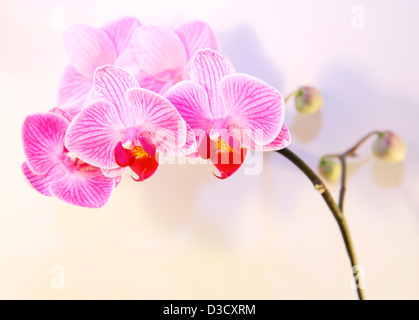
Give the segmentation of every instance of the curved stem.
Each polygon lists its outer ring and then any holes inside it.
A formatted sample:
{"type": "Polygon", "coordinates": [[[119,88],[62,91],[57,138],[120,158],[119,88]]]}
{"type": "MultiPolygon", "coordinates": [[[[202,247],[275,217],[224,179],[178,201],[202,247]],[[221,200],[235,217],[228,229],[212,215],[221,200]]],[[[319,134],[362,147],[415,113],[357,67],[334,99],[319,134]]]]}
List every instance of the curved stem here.
{"type": "Polygon", "coordinates": [[[339,200],[338,205],[342,213],[343,213],[344,197],[345,197],[346,189],[346,179],[347,175],[346,162],[346,157],[344,156],[339,156],[339,158],[341,162],[342,171],[341,176],[341,184],[339,196],[339,200]]]}
{"type": "Polygon", "coordinates": [[[284,103],[284,105],[288,103],[292,98],[296,96],[299,91],[300,90],[297,90],[292,92],[285,98],[284,103]]]}
{"type": "Polygon", "coordinates": [[[346,162],[346,158],[349,156],[353,157],[357,155],[355,153],[359,147],[367,140],[372,136],[376,134],[381,136],[382,132],[378,131],[372,131],[365,136],[360,140],[352,147],[346,151],[341,154],[331,154],[323,156],[322,159],[329,158],[339,158],[342,168],[341,182],[341,186],[339,196],[339,207],[343,214],[344,196],[345,198],[346,188],[346,179],[347,175],[346,162]]]}
{"type": "MultiPolygon", "coordinates": [[[[301,170],[309,179],[313,184],[316,190],[318,190],[332,213],[337,222],[343,238],[345,245],[351,264],[354,278],[356,279],[356,267],[358,263],[350,233],[346,220],[342,212],[339,207],[334,200],[329,191],[323,182],[317,174],[300,158],[290,150],[287,148],[275,151],[286,157],[289,160],[301,170]]],[[[358,295],[360,300],[364,300],[365,299],[363,290],[358,285],[357,288],[358,295]]]]}
{"type": "Polygon", "coordinates": [[[355,153],[358,148],[367,140],[372,136],[376,134],[381,136],[382,132],[378,131],[373,131],[371,132],[365,136],[352,147],[342,154],[344,156],[355,156],[355,153]]]}

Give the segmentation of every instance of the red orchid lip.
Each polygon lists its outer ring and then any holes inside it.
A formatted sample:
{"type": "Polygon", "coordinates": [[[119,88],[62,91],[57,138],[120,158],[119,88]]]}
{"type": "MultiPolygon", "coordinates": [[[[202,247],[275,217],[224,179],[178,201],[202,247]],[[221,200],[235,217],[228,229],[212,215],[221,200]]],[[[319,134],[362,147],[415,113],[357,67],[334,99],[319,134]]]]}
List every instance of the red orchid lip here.
{"type": "Polygon", "coordinates": [[[150,177],[154,174],[158,167],[158,155],[151,155],[146,152],[143,147],[139,146],[135,146],[130,149],[126,149],[122,146],[122,142],[119,142],[115,148],[114,155],[115,153],[115,160],[118,165],[122,167],[126,167],[128,166],[138,175],[138,179],[131,177],[136,181],[143,181],[150,177]]]}
{"type": "Polygon", "coordinates": [[[213,164],[218,170],[221,176],[213,175],[222,180],[223,180],[229,177],[233,174],[240,168],[244,161],[247,153],[247,149],[233,143],[233,138],[232,136],[228,144],[224,139],[220,139],[216,144],[216,149],[213,148],[214,144],[212,144],[210,160],[213,164]]]}
{"type": "Polygon", "coordinates": [[[133,154],[131,149],[127,149],[123,147],[122,142],[119,142],[116,146],[114,151],[115,159],[115,160],[118,165],[118,166],[123,167],[130,166],[134,160],[135,158],[133,154]]]}
{"type": "Polygon", "coordinates": [[[247,149],[245,148],[241,148],[240,152],[229,151],[228,155],[229,161],[228,163],[222,163],[221,159],[222,157],[222,153],[224,152],[219,152],[217,153],[217,157],[218,163],[214,163],[211,158],[211,161],[218,170],[221,176],[217,176],[215,173],[214,176],[222,180],[223,180],[229,177],[233,174],[240,168],[244,161],[247,153],[247,149]],[[236,159],[238,157],[239,157],[241,161],[238,164],[236,159]]]}
{"type": "Polygon", "coordinates": [[[143,181],[147,179],[153,175],[156,171],[158,167],[158,162],[157,157],[147,156],[145,157],[136,157],[132,164],[131,163],[130,167],[138,176],[138,180],[133,177],[132,178],[136,181],[143,181]]]}

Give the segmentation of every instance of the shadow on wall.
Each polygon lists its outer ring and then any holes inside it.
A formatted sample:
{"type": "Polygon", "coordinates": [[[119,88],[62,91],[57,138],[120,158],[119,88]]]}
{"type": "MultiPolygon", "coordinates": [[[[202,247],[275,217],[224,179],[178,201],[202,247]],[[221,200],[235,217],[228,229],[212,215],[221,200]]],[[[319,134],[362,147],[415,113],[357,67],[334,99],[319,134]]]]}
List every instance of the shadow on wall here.
{"type": "MultiPolygon", "coordinates": [[[[320,78],[319,86],[322,90],[325,102],[323,109],[325,128],[332,140],[324,141],[325,146],[330,141],[330,146],[339,145],[339,140],[346,142],[336,150],[324,149],[325,153],[343,152],[368,133],[375,130],[392,130],[401,136],[407,145],[408,150],[414,150],[416,142],[412,140],[414,127],[405,124],[411,123],[411,117],[417,107],[413,102],[399,96],[391,96],[383,89],[374,86],[368,82],[369,77],[364,66],[343,62],[331,66],[323,71],[320,78]]],[[[401,184],[405,175],[405,163],[392,164],[376,159],[373,164],[372,171],[372,177],[377,185],[384,188],[392,188],[401,184]]],[[[375,139],[370,139],[360,150],[361,154],[372,154],[372,144],[375,139]]],[[[350,165],[356,172],[357,163],[349,160],[350,165]]],[[[360,160],[359,165],[365,162],[360,160]]]]}
{"type": "Polygon", "coordinates": [[[144,196],[140,207],[145,209],[142,213],[153,224],[173,241],[185,241],[189,244],[191,237],[195,244],[199,243],[201,245],[219,248],[235,244],[235,232],[237,223],[241,218],[247,201],[257,194],[259,176],[245,176],[242,170],[226,180],[219,180],[211,174],[217,170],[210,163],[204,164],[178,164],[163,164],[153,178],[140,184],[129,183],[136,189],[138,193],[144,196]]]}
{"type": "Polygon", "coordinates": [[[385,89],[375,86],[369,82],[369,76],[365,66],[342,62],[341,63],[329,66],[320,74],[318,86],[321,88],[325,103],[323,110],[327,126],[340,134],[346,134],[356,141],[357,137],[367,133],[361,131],[364,127],[368,131],[376,129],[391,129],[397,132],[403,137],[413,128],[405,125],[412,122],[410,120],[412,114],[409,112],[417,112],[418,106],[404,97],[400,96],[389,96],[385,89]]]}
{"type": "MultiPolygon", "coordinates": [[[[248,24],[240,24],[227,33],[217,35],[223,52],[231,59],[235,67],[236,71],[252,75],[268,83],[284,94],[284,98],[289,93],[283,92],[284,82],[275,62],[264,50],[262,44],[255,33],[248,24]]],[[[290,126],[294,138],[299,142],[304,144],[308,144],[315,138],[322,128],[323,119],[321,113],[317,113],[312,115],[308,115],[296,114],[295,118],[290,126]]],[[[290,101],[287,108],[292,108],[294,102],[290,101]]]]}
{"type": "MultiPolygon", "coordinates": [[[[302,144],[308,144],[314,140],[320,132],[323,126],[323,117],[322,110],[320,110],[313,114],[306,114],[296,113],[292,122],[289,128],[292,135],[292,139],[302,144]]],[[[295,101],[291,100],[286,108],[294,108],[294,102],[295,101]]]]}
{"type": "Polygon", "coordinates": [[[222,50],[232,61],[236,71],[254,76],[268,83],[281,92],[284,84],[281,74],[276,65],[274,60],[267,54],[263,48],[263,45],[254,31],[248,24],[241,24],[226,33],[219,33],[217,34],[222,50]]]}

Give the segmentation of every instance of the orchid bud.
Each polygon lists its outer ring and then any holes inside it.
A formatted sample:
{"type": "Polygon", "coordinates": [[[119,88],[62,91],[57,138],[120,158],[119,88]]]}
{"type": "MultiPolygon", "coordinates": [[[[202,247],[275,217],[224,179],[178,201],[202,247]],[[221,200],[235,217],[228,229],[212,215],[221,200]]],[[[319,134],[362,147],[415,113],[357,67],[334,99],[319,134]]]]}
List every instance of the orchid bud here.
{"type": "Polygon", "coordinates": [[[333,183],[337,182],[340,178],[342,173],[342,168],[341,163],[334,160],[327,160],[323,158],[322,158],[319,165],[319,170],[321,175],[328,181],[333,183]]]}
{"type": "Polygon", "coordinates": [[[373,151],[375,155],[385,161],[394,163],[403,161],[405,159],[407,150],[405,145],[402,139],[392,131],[378,132],[378,137],[375,141],[373,145],[373,151]]]}
{"type": "Polygon", "coordinates": [[[295,106],[297,110],[301,113],[308,114],[312,114],[318,111],[322,107],[323,103],[323,98],[321,94],[318,90],[313,87],[307,86],[303,86],[298,89],[295,95],[295,106]]]}

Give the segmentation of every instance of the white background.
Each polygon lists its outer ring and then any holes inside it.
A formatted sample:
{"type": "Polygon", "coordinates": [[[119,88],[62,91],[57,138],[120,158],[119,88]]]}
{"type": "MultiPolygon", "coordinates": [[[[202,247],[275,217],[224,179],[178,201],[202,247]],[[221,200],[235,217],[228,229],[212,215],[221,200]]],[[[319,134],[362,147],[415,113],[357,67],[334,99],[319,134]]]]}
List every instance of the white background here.
{"type": "MultiPolygon", "coordinates": [[[[232,60],[237,70],[259,77],[286,94],[303,84],[310,84],[320,89],[326,99],[321,113],[313,116],[296,115],[291,104],[287,106],[286,121],[291,130],[293,140],[291,148],[315,168],[322,154],[343,151],[371,130],[392,129],[405,139],[409,155],[404,163],[391,165],[375,160],[368,144],[360,150],[359,158],[350,160],[350,174],[345,208],[360,263],[365,268],[365,288],[367,297],[373,299],[419,299],[419,216],[417,119],[419,115],[418,81],[419,65],[419,46],[417,42],[419,1],[332,1],[321,0],[311,1],[225,1],[16,1],[2,0],[0,16],[0,91],[2,114],[0,118],[1,155],[0,274],[0,298],[53,299],[69,298],[200,299],[355,299],[357,294],[351,289],[349,263],[337,225],[321,198],[302,174],[278,154],[264,154],[264,172],[255,176],[245,175],[243,169],[224,182],[212,177],[213,167],[200,165],[162,165],[154,176],[144,183],[135,183],[127,174],[106,208],[96,210],[74,207],[36,193],[24,180],[19,167],[24,160],[21,139],[21,126],[27,114],[46,111],[55,106],[57,82],[67,62],[67,56],[61,40],[64,28],[71,23],[84,23],[99,26],[125,15],[135,15],[143,23],[170,27],[181,21],[200,19],[210,24],[219,38],[223,50],[232,60]],[[51,267],[61,265],[66,273],[64,290],[51,289],[51,267]],[[365,10],[365,29],[351,29],[352,7],[360,4],[365,10]]],[[[331,186],[335,195],[338,186],[331,186]]]]}

